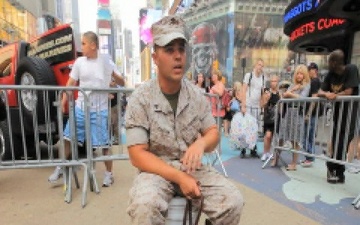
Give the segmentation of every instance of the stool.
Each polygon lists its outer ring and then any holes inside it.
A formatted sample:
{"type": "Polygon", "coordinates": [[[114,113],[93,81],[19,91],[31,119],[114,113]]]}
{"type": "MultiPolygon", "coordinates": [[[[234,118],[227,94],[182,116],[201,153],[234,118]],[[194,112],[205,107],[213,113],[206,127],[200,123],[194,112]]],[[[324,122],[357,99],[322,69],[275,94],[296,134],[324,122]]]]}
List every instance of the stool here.
{"type": "MultiPolygon", "coordinates": [[[[168,208],[167,216],[166,218],[165,225],[182,225],[187,224],[185,225],[190,225],[188,220],[184,224],[184,215],[186,208],[187,203],[187,199],[185,197],[175,196],[170,200],[168,208]]],[[[192,223],[191,225],[197,225],[196,222],[198,216],[200,217],[201,210],[200,213],[196,208],[192,207],[192,212],[190,216],[192,217],[192,223]]],[[[211,225],[211,223],[209,220],[205,220],[205,225],[211,225]]],[[[199,211],[202,207],[202,203],[203,199],[201,199],[201,205],[199,211]]]]}

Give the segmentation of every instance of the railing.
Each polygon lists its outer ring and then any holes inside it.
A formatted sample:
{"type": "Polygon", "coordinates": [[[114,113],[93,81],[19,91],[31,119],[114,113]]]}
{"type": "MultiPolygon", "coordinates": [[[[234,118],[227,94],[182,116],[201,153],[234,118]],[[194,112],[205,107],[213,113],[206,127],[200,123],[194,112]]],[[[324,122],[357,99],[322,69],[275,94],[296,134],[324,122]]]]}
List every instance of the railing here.
{"type": "MultiPolygon", "coordinates": [[[[107,146],[97,146],[97,148],[108,147],[113,150],[117,149],[117,152],[107,156],[96,156],[93,152],[90,135],[90,109],[92,104],[96,104],[90,96],[94,93],[100,93],[107,96],[114,93],[119,95],[132,93],[132,89],[122,89],[110,88],[102,90],[95,90],[81,89],[77,87],[24,86],[6,85],[0,86],[0,90],[1,99],[5,104],[6,119],[0,122],[0,170],[13,169],[39,168],[60,166],[65,169],[64,178],[65,201],[69,203],[72,199],[72,176],[74,176],[76,187],[80,187],[77,177],[75,168],[83,166],[84,172],[81,204],[84,208],[86,204],[86,200],[88,181],[90,181],[90,189],[98,193],[99,189],[96,182],[94,164],[96,161],[119,160],[128,159],[128,157],[124,152],[122,140],[123,108],[119,97],[117,102],[118,118],[117,134],[120,145],[116,147],[112,145],[112,140],[109,138],[107,146]],[[79,147],[76,134],[74,109],[75,105],[75,97],[77,93],[81,93],[84,97],[85,127],[85,147],[79,147]],[[69,121],[71,133],[70,148],[71,158],[64,158],[64,141],[63,132],[64,124],[69,121]],[[69,110],[65,115],[63,112],[61,102],[61,96],[67,93],[69,110]],[[85,158],[81,158],[81,152],[85,154],[85,158]],[[19,106],[13,106],[14,101],[19,106]]],[[[107,116],[107,120],[109,136],[113,136],[114,132],[111,128],[111,116],[107,116]]],[[[105,103],[107,109],[111,109],[110,101],[105,103]]]]}
{"type": "MultiPolygon", "coordinates": [[[[341,171],[346,170],[341,166],[350,166],[360,169],[360,164],[351,162],[353,155],[357,155],[357,140],[359,136],[360,120],[359,122],[360,111],[359,106],[360,96],[346,96],[338,97],[332,101],[320,98],[282,99],[278,102],[277,111],[275,121],[275,130],[272,144],[273,154],[263,165],[263,169],[275,156],[279,156],[281,151],[285,151],[293,153],[295,158],[299,154],[307,157],[314,158],[326,161],[329,168],[336,168],[328,170],[329,172],[338,171],[339,174],[335,174],[334,179],[328,181],[329,183],[344,182],[341,175],[341,171]],[[308,114],[308,110],[313,105],[313,114],[308,114]],[[354,142],[355,146],[350,144],[354,142]]],[[[360,195],[352,202],[357,210],[360,206],[360,195]]],[[[279,159],[284,162],[280,157],[279,159]]]]}

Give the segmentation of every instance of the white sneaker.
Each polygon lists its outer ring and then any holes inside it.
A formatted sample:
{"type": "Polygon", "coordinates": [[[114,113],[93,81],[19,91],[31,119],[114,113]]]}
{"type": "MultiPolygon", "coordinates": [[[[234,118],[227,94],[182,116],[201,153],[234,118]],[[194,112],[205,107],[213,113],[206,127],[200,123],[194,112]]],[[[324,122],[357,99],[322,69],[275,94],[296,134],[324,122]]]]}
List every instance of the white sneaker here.
{"type": "Polygon", "coordinates": [[[261,161],[265,161],[268,157],[268,153],[263,153],[261,159],[261,161]]]}
{"type": "Polygon", "coordinates": [[[272,153],[270,152],[267,153],[267,158],[271,158],[272,157],[272,153]]]}
{"type": "Polygon", "coordinates": [[[114,180],[113,175],[111,172],[106,171],[104,175],[103,186],[104,187],[109,187],[113,184],[114,180]]]}
{"type": "Polygon", "coordinates": [[[61,167],[57,166],[54,171],[49,177],[48,180],[50,183],[54,183],[59,179],[62,177],[63,173],[63,169],[61,167]]]}
{"type": "MultiPolygon", "coordinates": [[[[347,170],[349,173],[356,174],[360,172],[360,167],[352,166],[348,166],[347,170]]],[[[360,164],[360,161],[356,159],[355,159],[351,162],[358,165],[360,164]]]]}
{"type": "Polygon", "coordinates": [[[358,168],[353,166],[349,166],[347,169],[348,172],[354,174],[356,174],[360,172],[360,168],[358,168]]]}

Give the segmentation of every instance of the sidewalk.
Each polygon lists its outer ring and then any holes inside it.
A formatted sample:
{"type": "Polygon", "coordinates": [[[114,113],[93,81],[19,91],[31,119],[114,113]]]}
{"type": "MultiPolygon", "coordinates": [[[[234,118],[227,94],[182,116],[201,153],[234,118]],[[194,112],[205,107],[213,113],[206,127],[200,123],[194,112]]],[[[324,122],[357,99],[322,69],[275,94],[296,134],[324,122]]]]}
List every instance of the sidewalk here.
{"type": "MultiPolygon", "coordinates": [[[[23,225],[23,224],[32,225],[46,224],[55,225],[73,224],[80,225],[96,225],[100,224],[115,225],[126,225],[130,224],[130,220],[125,210],[128,202],[128,192],[132,182],[132,179],[136,171],[131,165],[129,161],[115,161],[114,166],[115,184],[109,188],[101,188],[99,196],[89,190],[87,198],[88,202],[86,208],[81,208],[81,191],[74,189],[72,203],[68,204],[63,201],[62,184],[55,185],[49,184],[47,180],[48,175],[52,172],[53,168],[22,170],[8,170],[0,172],[0,184],[1,188],[0,199],[1,204],[0,211],[0,224],[23,225]]],[[[319,224],[314,221],[258,192],[251,189],[237,182],[237,185],[245,197],[246,203],[243,213],[242,219],[240,224],[247,224],[251,225],[260,224],[287,224],[310,225],[319,224]]],[[[104,170],[102,162],[97,165],[98,172],[97,177],[100,184],[104,170]]],[[[79,171],[80,179],[83,171],[79,171]]]]}

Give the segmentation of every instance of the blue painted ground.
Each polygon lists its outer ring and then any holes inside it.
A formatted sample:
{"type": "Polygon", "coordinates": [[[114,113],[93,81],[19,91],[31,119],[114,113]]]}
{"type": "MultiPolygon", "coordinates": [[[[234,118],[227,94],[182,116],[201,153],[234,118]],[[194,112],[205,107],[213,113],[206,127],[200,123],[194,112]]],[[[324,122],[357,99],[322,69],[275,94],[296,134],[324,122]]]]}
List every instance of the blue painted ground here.
{"type": "MultiPolygon", "coordinates": [[[[299,212],[304,215],[317,221],[322,224],[331,225],[343,224],[356,225],[360,224],[360,210],[356,210],[351,204],[354,199],[360,192],[360,182],[359,175],[355,175],[346,173],[346,184],[328,184],[326,181],[326,173],[325,162],[321,160],[316,160],[313,167],[307,168],[297,167],[297,171],[286,171],[283,166],[273,168],[269,166],[262,169],[263,162],[259,159],[250,157],[240,158],[240,151],[231,149],[228,139],[223,136],[221,141],[222,159],[228,175],[232,179],[250,188],[262,193],[280,203],[299,212]]],[[[285,162],[291,162],[291,154],[284,152],[281,155],[285,162]]],[[[259,154],[263,149],[263,143],[258,141],[257,147],[259,154]]],[[[218,163],[216,167],[219,171],[223,171],[218,163]]]]}
{"type": "MultiPolygon", "coordinates": [[[[360,210],[356,210],[351,204],[354,199],[360,192],[360,174],[356,175],[345,173],[346,177],[346,184],[328,184],[326,181],[326,171],[325,162],[321,160],[316,160],[313,167],[307,168],[297,167],[297,171],[287,172],[282,165],[273,168],[269,166],[262,169],[263,162],[258,158],[252,158],[248,156],[245,158],[240,158],[240,151],[231,148],[227,137],[222,136],[221,143],[221,157],[227,173],[230,178],[254,190],[264,194],[276,201],[324,225],[360,225],[360,210]]],[[[291,155],[285,152],[281,154],[282,159],[288,164],[291,160],[291,155]]],[[[261,155],[263,148],[263,142],[257,142],[257,151],[261,155]]],[[[217,160],[215,167],[222,172],[222,169],[217,160]]],[[[122,133],[122,143],[126,143],[125,133],[122,133]]]]}

